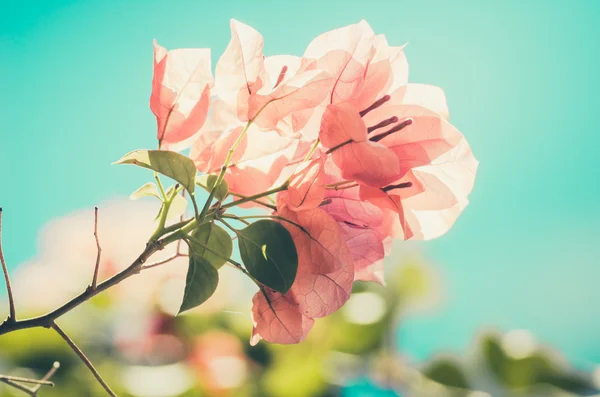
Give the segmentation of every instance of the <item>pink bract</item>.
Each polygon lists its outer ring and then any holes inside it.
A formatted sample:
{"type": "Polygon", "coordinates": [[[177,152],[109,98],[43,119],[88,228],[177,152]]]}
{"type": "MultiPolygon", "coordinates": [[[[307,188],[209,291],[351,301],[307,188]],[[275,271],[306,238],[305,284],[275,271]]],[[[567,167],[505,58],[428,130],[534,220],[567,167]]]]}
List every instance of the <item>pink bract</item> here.
{"type": "Polygon", "coordinates": [[[189,146],[190,140],[203,126],[207,117],[210,97],[210,88],[212,84],[210,49],[179,49],[168,51],[154,41],[154,70],[150,107],[156,117],[158,130],[157,137],[161,148],[168,149],[183,149],[189,146]]]}

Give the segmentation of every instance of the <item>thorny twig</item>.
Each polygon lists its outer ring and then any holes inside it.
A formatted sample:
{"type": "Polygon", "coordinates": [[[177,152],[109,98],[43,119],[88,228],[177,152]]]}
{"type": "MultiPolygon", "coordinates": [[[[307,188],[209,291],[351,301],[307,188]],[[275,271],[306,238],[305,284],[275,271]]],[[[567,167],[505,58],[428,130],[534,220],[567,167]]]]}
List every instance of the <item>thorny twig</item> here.
{"type": "Polygon", "coordinates": [[[4,383],[33,397],[37,397],[39,389],[43,386],[49,386],[53,387],[54,383],[48,380],[53,376],[60,366],[60,362],[55,362],[51,368],[42,379],[38,380],[29,378],[18,377],[14,376],[0,375],[0,382],[4,383]],[[31,383],[36,385],[30,388],[24,385],[21,383],[31,383]]]}
{"type": "Polygon", "coordinates": [[[104,380],[91,362],[83,352],[58,325],[58,324],[52,321],[51,326],[63,339],[69,346],[80,358],[84,363],[90,370],[94,376],[107,392],[110,396],[117,397],[117,396],[112,390],[109,386],[104,380]]]}
{"type": "Polygon", "coordinates": [[[8,295],[9,305],[9,316],[6,322],[16,322],[16,317],[14,301],[8,270],[4,256],[2,246],[2,209],[0,206],[0,261],[4,275],[8,295]]]}
{"type": "Polygon", "coordinates": [[[95,239],[97,248],[97,254],[94,273],[91,285],[92,290],[96,289],[100,263],[101,255],[102,250],[99,242],[98,233],[97,228],[98,230],[98,207],[95,207],[94,235],[95,239]]]}

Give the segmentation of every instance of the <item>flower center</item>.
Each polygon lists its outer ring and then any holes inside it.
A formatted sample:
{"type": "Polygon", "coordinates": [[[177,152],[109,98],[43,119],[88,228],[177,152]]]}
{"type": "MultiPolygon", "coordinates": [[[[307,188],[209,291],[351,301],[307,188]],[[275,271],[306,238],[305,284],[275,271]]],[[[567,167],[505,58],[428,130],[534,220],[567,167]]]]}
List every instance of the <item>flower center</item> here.
{"type": "Polygon", "coordinates": [[[412,119],[408,118],[387,131],[372,137],[369,140],[373,142],[378,142],[388,136],[398,131],[399,131],[413,123],[412,119]]]}
{"type": "MultiPolygon", "coordinates": [[[[368,140],[375,142],[378,142],[389,135],[393,134],[395,132],[399,131],[407,126],[411,125],[413,121],[410,118],[405,120],[399,124],[393,127],[387,131],[372,137],[368,140]]],[[[390,95],[386,95],[381,98],[377,100],[371,105],[365,109],[359,112],[360,116],[363,117],[371,111],[378,108],[391,99],[390,95]]],[[[378,123],[378,124],[368,127],[367,132],[370,133],[376,130],[398,122],[399,120],[397,116],[393,116],[378,123]]]]}

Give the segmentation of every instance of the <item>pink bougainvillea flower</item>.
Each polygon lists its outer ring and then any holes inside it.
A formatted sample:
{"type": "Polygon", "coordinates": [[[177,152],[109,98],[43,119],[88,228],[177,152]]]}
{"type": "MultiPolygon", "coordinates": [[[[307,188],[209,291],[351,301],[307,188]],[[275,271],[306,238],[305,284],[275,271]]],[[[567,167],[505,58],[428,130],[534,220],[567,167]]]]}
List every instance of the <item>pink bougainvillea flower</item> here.
{"type": "Polygon", "coordinates": [[[468,196],[473,188],[478,162],[474,157],[467,142],[463,139],[454,148],[435,159],[428,165],[414,168],[401,179],[381,189],[365,186],[360,187],[360,198],[374,204],[381,208],[387,208],[399,213],[393,236],[405,239],[430,239],[435,238],[447,232],[468,203],[468,196]]]}
{"type": "Polygon", "coordinates": [[[384,244],[384,236],[374,229],[369,228],[349,223],[341,222],[339,225],[342,235],[348,247],[354,263],[354,280],[373,281],[383,283],[382,262],[386,252],[384,244]]]}
{"type": "Polygon", "coordinates": [[[297,57],[283,56],[265,58],[262,51],[264,42],[263,37],[251,27],[235,20],[231,20],[231,41],[217,64],[215,76],[215,90],[217,97],[234,107],[240,122],[251,121],[263,129],[273,130],[280,121],[293,113],[313,108],[321,103],[329,91],[332,81],[332,75],[321,70],[306,71],[300,68],[300,61],[297,57]]]}
{"type": "Polygon", "coordinates": [[[327,316],[338,310],[349,299],[354,279],[354,262],[339,226],[332,217],[319,208],[295,212],[285,206],[278,210],[278,214],[288,220],[281,223],[290,232],[298,253],[298,269],[295,281],[289,291],[285,294],[266,290],[267,298],[260,290],[254,298],[253,317],[254,322],[253,341],[258,341],[259,337],[270,342],[287,343],[297,343],[305,337],[311,326],[314,318],[327,316]],[[292,333],[291,324],[296,325],[292,333]],[[303,328],[297,325],[304,324],[303,328]]]}
{"type": "MultiPolygon", "coordinates": [[[[344,204],[368,202],[382,210],[381,214],[385,222],[374,228],[377,232],[406,239],[426,239],[436,237],[446,232],[465,205],[473,184],[477,163],[461,133],[448,122],[448,111],[444,94],[439,88],[420,84],[407,84],[408,69],[402,48],[389,46],[383,36],[373,36],[368,25],[360,23],[325,34],[319,44],[308,46],[317,64],[334,74],[336,82],[333,86],[329,102],[323,114],[319,134],[320,140],[340,174],[327,176],[327,184],[334,189],[354,189],[352,202],[333,193],[330,208],[325,210],[340,218],[344,204]],[[399,215],[392,221],[385,215],[391,211],[399,215]]],[[[354,214],[342,220],[353,224],[352,216],[362,217],[354,214]]]]}
{"type": "Polygon", "coordinates": [[[322,103],[330,88],[332,78],[330,74],[318,70],[302,71],[300,58],[286,55],[266,57],[262,54],[263,38],[256,30],[233,19],[231,25],[232,38],[226,50],[217,63],[213,104],[213,113],[193,146],[190,155],[199,171],[207,173],[219,172],[225,161],[229,150],[237,143],[225,176],[231,191],[241,195],[253,195],[272,188],[286,181],[296,168],[288,165],[301,161],[309,150],[312,143],[301,134],[300,130],[312,119],[313,108],[322,103]]]}
{"type": "Polygon", "coordinates": [[[239,144],[234,151],[228,168],[225,177],[231,191],[245,196],[257,194],[273,188],[283,183],[292,173],[295,169],[289,164],[300,161],[305,157],[310,148],[307,142],[298,138],[280,134],[275,131],[263,131],[253,124],[246,129],[241,125],[235,125],[232,129],[230,125],[221,124],[210,131],[203,132],[191,148],[190,156],[194,161],[197,169],[205,173],[216,173],[220,171],[229,151],[235,142],[240,138],[239,144]]]}
{"type": "Polygon", "coordinates": [[[272,343],[289,344],[299,343],[304,340],[314,323],[314,319],[301,314],[297,306],[294,302],[289,300],[283,295],[277,292],[271,293],[265,290],[257,292],[253,299],[252,317],[253,327],[251,341],[251,345],[255,345],[262,339],[272,343]]]}
{"type": "Polygon", "coordinates": [[[286,206],[293,211],[307,210],[316,208],[322,203],[325,193],[325,170],[324,166],[325,160],[325,154],[322,155],[310,161],[305,162],[298,167],[290,179],[289,185],[288,189],[279,193],[277,199],[279,207],[286,206]]]}
{"type": "Polygon", "coordinates": [[[150,107],[157,120],[159,147],[166,149],[183,149],[189,146],[193,137],[203,126],[207,117],[210,98],[210,90],[213,80],[211,70],[210,49],[179,49],[168,51],[154,40],[154,70],[150,107]]]}

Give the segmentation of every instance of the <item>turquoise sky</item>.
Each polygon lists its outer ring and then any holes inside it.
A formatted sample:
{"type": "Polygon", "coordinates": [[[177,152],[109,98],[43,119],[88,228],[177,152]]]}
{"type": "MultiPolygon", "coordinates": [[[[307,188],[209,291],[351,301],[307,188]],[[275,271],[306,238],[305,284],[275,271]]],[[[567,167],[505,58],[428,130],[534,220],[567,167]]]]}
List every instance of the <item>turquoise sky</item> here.
{"type": "Polygon", "coordinates": [[[253,26],[266,36],[266,54],[291,53],[300,55],[311,39],[323,31],[366,19],[378,33],[385,33],[392,44],[410,43],[406,50],[411,68],[411,81],[440,85],[447,93],[452,121],[464,132],[481,164],[471,203],[452,231],[441,239],[422,245],[442,275],[447,298],[437,311],[408,319],[398,335],[404,350],[416,358],[425,358],[435,351],[463,349],[482,326],[531,329],[540,340],[562,349],[575,364],[600,363],[600,167],[597,161],[600,141],[597,123],[600,101],[599,42],[600,36],[600,2],[592,0],[516,1],[447,0],[379,1],[179,1],[55,0],[41,1],[3,0],[0,20],[0,204],[4,209],[4,245],[11,268],[36,254],[36,236],[43,223],[76,209],[88,208],[116,196],[126,196],[146,180],[148,173],[109,164],[131,149],[155,146],[155,121],[148,107],[152,67],[152,38],[169,47],[211,47],[214,61],[229,42],[228,20],[233,17],[253,26]]]}

